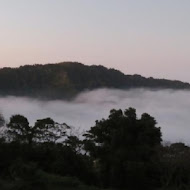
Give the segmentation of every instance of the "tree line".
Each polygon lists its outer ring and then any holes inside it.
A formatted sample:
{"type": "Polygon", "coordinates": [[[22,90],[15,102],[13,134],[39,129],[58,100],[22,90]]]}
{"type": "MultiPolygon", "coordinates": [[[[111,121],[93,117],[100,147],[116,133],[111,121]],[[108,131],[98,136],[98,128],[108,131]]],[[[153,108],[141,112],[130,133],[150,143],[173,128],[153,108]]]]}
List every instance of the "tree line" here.
{"type": "Polygon", "coordinates": [[[107,119],[103,119],[95,122],[95,126],[92,127],[80,137],[72,131],[72,128],[65,123],[58,123],[50,118],[38,119],[32,127],[27,118],[21,115],[13,115],[8,122],[4,121],[3,116],[0,117],[1,132],[0,143],[0,189],[5,190],[59,190],[64,189],[72,190],[76,189],[87,190],[114,189],[137,190],[141,189],[152,190],[185,190],[190,188],[190,148],[182,143],[178,143],[163,145],[162,140],[161,128],[157,126],[155,118],[144,112],[138,119],[135,108],[129,108],[123,111],[112,109],[107,119]]]}
{"type": "Polygon", "coordinates": [[[28,65],[22,66],[18,68],[4,68],[0,69],[0,94],[1,96],[5,95],[24,96],[43,98],[53,99],[57,99],[70,98],[87,89],[90,90],[100,88],[110,88],[123,89],[136,88],[171,89],[190,89],[190,84],[182,82],[163,79],[146,78],[139,75],[127,75],[117,70],[113,69],[109,69],[105,67],[101,66],[90,66],[84,65],[80,63],[74,62],[64,62],[62,63],[55,64],[37,65],[28,65]]]}

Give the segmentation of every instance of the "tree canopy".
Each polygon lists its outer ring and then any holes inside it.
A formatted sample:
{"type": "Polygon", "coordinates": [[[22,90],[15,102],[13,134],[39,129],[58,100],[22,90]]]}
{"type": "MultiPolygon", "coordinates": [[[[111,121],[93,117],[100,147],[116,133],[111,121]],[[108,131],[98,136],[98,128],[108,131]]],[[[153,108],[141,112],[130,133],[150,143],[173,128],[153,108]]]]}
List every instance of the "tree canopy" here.
{"type": "Polygon", "coordinates": [[[83,137],[77,136],[77,134],[66,132],[70,129],[65,123],[60,124],[49,118],[39,119],[31,126],[27,118],[21,115],[13,115],[8,123],[4,123],[3,115],[0,118],[2,120],[1,124],[6,130],[1,130],[0,147],[0,189],[5,190],[42,190],[59,190],[63,189],[74,190],[100,190],[104,189],[131,190],[174,190],[188,190],[190,187],[190,166],[189,162],[190,156],[190,147],[182,143],[178,143],[163,145],[162,140],[161,128],[157,126],[157,122],[152,116],[147,113],[143,113],[139,118],[134,108],[128,108],[124,110],[118,109],[112,109],[109,114],[108,118],[96,121],[94,126],[84,133],[83,137]]]}
{"type": "Polygon", "coordinates": [[[24,143],[32,144],[34,142],[32,141],[41,142],[56,142],[57,140],[61,140],[66,134],[66,130],[70,127],[66,124],[60,124],[56,122],[52,119],[48,118],[37,120],[34,126],[30,126],[28,120],[28,119],[21,115],[14,115],[10,118],[10,122],[7,125],[7,132],[6,130],[9,139],[14,141],[18,141],[24,143]]]}
{"type": "MultiPolygon", "coordinates": [[[[99,121],[96,121],[96,125],[89,130],[85,135],[85,148],[96,161],[96,163],[100,168],[100,174],[102,178],[108,177],[104,181],[106,186],[111,183],[115,187],[119,188],[129,187],[133,187],[137,186],[137,189],[143,186],[145,186],[144,181],[137,181],[141,178],[148,178],[147,174],[149,166],[156,156],[158,152],[158,148],[161,144],[161,135],[160,128],[156,127],[156,123],[155,119],[148,114],[144,113],[139,120],[137,117],[135,109],[129,108],[124,111],[120,110],[111,110],[108,119],[104,119],[99,121]]],[[[146,188],[151,187],[151,181],[146,188]]]]}
{"type": "Polygon", "coordinates": [[[101,66],[89,66],[74,62],[64,62],[64,63],[41,65],[28,65],[22,66],[18,68],[4,68],[0,69],[0,95],[10,95],[25,96],[45,98],[54,99],[71,98],[86,89],[109,88],[125,89],[138,87],[143,88],[154,88],[161,89],[159,88],[170,89],[190,89],[190,84],[178,81],[174,81],[162,79],[146,78],[139,75],[126,75],[119,71],[114,69],[109,69],[105,67],[101,66]]]}

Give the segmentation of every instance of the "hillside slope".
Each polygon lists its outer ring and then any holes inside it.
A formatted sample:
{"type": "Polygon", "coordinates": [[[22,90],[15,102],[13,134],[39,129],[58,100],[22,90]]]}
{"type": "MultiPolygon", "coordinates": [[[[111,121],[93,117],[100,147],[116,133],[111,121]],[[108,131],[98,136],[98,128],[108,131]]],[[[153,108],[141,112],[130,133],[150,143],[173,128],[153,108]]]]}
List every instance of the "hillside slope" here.
{"type": "Polygon", "coordinates": [[[119,71],[114,69],[109,69],[102,66],[87,66],[80,63],[72,62],[65,62],[63,63],[54,64],[38,65],[30,65],[22,66],[18,68],[4,68],[0,69],[0,95],[4,96],[5,95],[28,96],[34,97],[47,98],[70,98],[82,91],[87,89],[91,90],[92,89],[107,87],[105,88],[116,88],[120,89],[137,88],[153,88],[176,89],[190,89],[190,84],[178,81],[174,81],[163,79],[146,78],[139,75],[126,75],[119,71]]]}

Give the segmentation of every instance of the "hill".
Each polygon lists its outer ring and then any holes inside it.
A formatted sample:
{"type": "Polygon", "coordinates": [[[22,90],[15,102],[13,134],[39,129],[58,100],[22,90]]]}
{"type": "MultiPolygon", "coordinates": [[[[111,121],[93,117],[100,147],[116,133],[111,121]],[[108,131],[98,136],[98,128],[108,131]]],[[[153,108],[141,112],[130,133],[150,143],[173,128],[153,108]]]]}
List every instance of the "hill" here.
{"type": "Polygon", "coordinates": [[[190,89],[190,84],[179,81],[175,81],[163,79],[146,78],[142,76],[138,75],[126,75],[119,71],[114,69],[109,69],[103,66],[90,66],[84,65],[80,63],[74,62],[64,62],[62,63],[55,64],[37,65],[27,65],[16,68],[4,68],[0,69],[0,95],[3,96],[9,95],[20,96],[26,96],[55,99],[56,98],[69,98],[73,97],[80,92],[87,89],[90,90],[98,88],[111,88],[124,89],[135,88],[174,89],[190,89]]]}

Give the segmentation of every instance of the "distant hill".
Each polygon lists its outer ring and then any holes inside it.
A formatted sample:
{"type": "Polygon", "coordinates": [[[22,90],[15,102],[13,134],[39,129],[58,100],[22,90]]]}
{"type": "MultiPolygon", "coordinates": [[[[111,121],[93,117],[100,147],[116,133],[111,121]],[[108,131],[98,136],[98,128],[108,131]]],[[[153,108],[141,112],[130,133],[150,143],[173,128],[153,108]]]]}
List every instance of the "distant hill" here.
{"type": "Polygon", "coordinates": [[[22,66],[18,68],[4,68],[0,69],[0,95],[3,96],[7,95],[22,96],[27,96],[54,99],[71,98],[80,92],[87,89],[91,90],[98,88],[115,88],[119,89],[140,88],[152,88],[156,89],[160,88],[165,89],[190,89],[190,84],[182,82],[163,79],[146,78],[139,75],[126,75],[119,71],[114,69],[109,69],[103,66],[89,66],[74,62],[64,62],[56,64],[36,65],[28,65],[22,66]]]}

